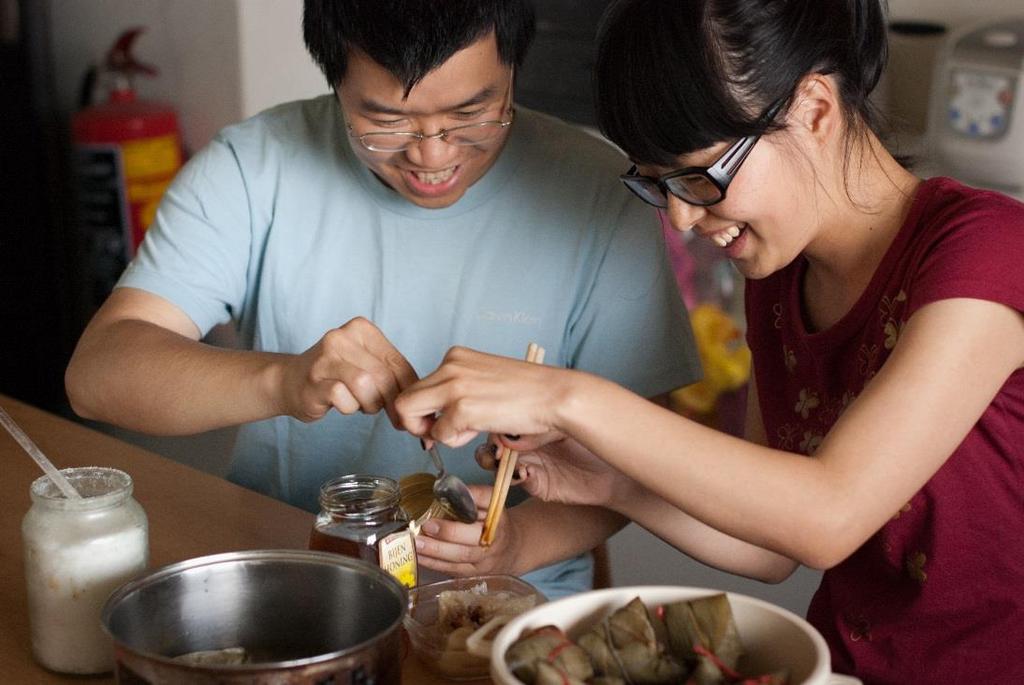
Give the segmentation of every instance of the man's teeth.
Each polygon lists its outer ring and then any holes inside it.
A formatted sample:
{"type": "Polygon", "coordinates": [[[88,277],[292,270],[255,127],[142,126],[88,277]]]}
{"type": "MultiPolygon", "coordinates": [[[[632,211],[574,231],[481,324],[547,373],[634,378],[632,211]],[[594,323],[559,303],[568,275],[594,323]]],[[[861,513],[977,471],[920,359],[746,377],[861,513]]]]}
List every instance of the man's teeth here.
{"type": "Polygon", "coordinates": [[[709,237],[720,247],[726,247],[736,238],[741,234],[743,228],[736,226],[732,226],[709,237]]]}
{"type": "Polygon", "coordinates": [[[455,171],[455,167],[450,168],[435,172],[414,172],[419,181],[427,184],[434,185],[442,183],[450,179],[455,171]]]}

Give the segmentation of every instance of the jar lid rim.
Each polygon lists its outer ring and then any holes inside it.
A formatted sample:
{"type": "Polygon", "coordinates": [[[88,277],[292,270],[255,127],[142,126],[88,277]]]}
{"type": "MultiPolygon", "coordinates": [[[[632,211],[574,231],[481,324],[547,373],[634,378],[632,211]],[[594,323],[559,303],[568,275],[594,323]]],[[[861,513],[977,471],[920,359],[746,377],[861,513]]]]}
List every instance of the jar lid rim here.
{"type": "Polygon", "coordinates": [[[59,470],[82,496],[81,499],[67,499],[46,474],[34,480],[30,488],[30,496],[33,502],[60,509],[94,509],[116,504],[130,496],[133,491],[133,480],[127,472],[112,467],[90,466],[65,468],[59,470]]]}
{"type": "Polygon", "coordinates": [[[371,515],[398,506],[400,499],[400,489],[397,481],[389,477],[357,474],[349,474],[325,482],[321,485],[319,500],[322,508],[334,511],[342,510],[359,515],[371,515]]]}

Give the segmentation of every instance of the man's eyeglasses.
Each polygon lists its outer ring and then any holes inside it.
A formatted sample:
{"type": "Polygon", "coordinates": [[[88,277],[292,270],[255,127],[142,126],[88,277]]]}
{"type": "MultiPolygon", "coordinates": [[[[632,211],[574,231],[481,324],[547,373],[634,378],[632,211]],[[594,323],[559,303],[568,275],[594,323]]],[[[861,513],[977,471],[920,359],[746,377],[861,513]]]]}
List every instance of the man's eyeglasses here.
{"type": "MultiPolygon", "coordinates": [[[[747,157],[761,136],[760,134],[741,138],[731,145],[710,167],[688,167],[672,171],[657,178],[640,175],[635,164],[620,179],[637,197],[649,204],[663,209],[668,207],[668,193],[689,204],[697,206],[711,206],[725,199],[727,189],[747,157]]],[[[768,122],[777,115],[784,101],[779,101],[771,106],[763,116],[768,122]]]]}
{"type": "Polygon", "coordinates": [[[432,135],[414,131],[392,132],[381,131],[357,134],[350,125],[346,122],[350,135],[358,140],[367,150],[381,152],[398,152],[407,150],[418,145],[424,140],[439,139],[451,145],[462,146],[472,146],[484,143],[497,137],[505,129],[512,125],[514,118],[514,110],[512,104],[512,95],[513,75],[510,75],[508,90],[503,102],[507,101],[507,120],[491,120],[442,129],[432,135]]]}

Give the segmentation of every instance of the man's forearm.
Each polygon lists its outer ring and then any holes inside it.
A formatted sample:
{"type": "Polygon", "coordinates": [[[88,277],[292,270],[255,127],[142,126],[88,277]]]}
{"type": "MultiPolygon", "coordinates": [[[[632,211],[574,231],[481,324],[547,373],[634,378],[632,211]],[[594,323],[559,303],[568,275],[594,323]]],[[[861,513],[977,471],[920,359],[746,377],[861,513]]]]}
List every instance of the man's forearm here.
{"type": "Polygon", "coordinates": [[[121,320],[92,332],[82,340],[67,370],[66,383],[73,409],[81,416],[152,434],[188,434],[267,418],[279,412],[272,394],[283,355],[222,349],[199,342],[151,323],[137,320],[121,320]]]}

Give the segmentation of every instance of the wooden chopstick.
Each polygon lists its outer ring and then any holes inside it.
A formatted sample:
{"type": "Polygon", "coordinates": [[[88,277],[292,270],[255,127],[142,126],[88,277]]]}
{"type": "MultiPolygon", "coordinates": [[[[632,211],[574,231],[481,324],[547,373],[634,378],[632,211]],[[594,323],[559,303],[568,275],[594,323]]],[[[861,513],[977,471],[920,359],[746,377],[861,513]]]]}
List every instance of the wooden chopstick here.
{"type": "MultiPolygon", "coordinates": [[[[518,455],[514,450],[502,446],[499,456],[499,464],[491,497],[480,540],[481,546],[489,546],[493,541],[499,520],[506,501],[518,455]]],[[[531,342],[527,347],[526,361],[535,363],[539,346],[531,342]]]]}
{"type": "MultiPolygon", "coordinates": [[[[503,446],[499,456],[500,460],[480,539],[479,544],[485,547],[492,544],[502,512],[503,512],[517,463],[518,455],[516,451],[503,446]]],[[[526,361],[532,363],[543,364],[545,352],[543,348],[531,342],[527,348],[526,361]]]]}

